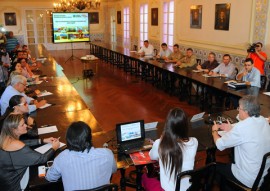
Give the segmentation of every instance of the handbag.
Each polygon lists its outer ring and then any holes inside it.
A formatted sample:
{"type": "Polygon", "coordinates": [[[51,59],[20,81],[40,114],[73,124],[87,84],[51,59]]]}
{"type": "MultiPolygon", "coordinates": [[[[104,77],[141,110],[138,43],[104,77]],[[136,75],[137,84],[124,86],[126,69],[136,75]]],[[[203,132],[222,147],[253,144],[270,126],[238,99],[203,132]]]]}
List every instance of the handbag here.
{"type": "Polygon", "coordinates": [[[160,169],[159,162],[154,162],[156,163],[151,163],[146,165],[147,171],[147,177],[152,178],[158,178],[159,180],[160,176],[160,169]]]}

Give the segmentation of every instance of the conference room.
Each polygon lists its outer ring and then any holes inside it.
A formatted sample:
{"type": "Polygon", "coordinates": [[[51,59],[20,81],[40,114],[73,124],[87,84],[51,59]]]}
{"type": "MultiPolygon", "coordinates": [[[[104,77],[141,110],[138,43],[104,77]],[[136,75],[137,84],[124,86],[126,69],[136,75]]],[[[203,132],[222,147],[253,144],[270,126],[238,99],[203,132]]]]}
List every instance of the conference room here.
{"type": "MultiPolygon", "coordinates": [[[[28,81],[26,94],[39,102],[46,102],[45,107],[30,113],[39,131],[46,131],[36,137],[44,147],[44,140],[53,136],[52,142],[59,140],[61,147],[49,161],[62,157],[66,151],[73,152],[68,141],[67,131],[72,128],[73,122],[81,121],[91,128],[91,144],[96,150],[112,153],[118,169],[107,181],[122,190],[154,190],[155,186],[164,190],[187,190],[183,187],[188,179],[182,180],[178,175],[188,170],[209,175],[204,185],[209,190],[219,190],[224,184],[232,186],[235,182],[249,188],[260,185],[269,167],[267,160],[258,181],[255,180],[263,163],[263,156],[270,151],[265,148],[257,156],[256,172],[252,176],[252,181],[240,179],[241,170],[232,167],[233,181],[229,176],[226,183],[218,181],[219,163],[235,164],[238,168],[238,148],[243,144],[220,147],[221,142],[234,131],[224,136],[219,131],[227,129],[227,124],[231,123],[234,130],[243,123],[245,118],[259,118],[267,122],[269,115],[269,90],[269,39],[268,31],[270,23],[268,18],[269,2],[257,0],[250,0],[243,2],[232,0],[221,2],[168,0],[161,1],[107,0],[50,1],[18,0],[9,1],[5,0],[1,2],[0,32],[6,37],[0,36],[0,43],[10,55],[9,68],[15,67],[17,52],[24,51],[28,53],[28,62],[34,81],[28,81]],[[181,145],[188,145],[192,140],[196,146],[194,157],[189,160],[191,166],[185,170],[179,170],[174,176],[171,184],[165,185],[167,174],[163,174],[164,163],[161,153],[158,159],[153,154],[156,145],[166,134],[173,111],[183,115],[184,121],[180,127],[188,127],[188,135],[177,135],[181,145]],[[120,133],[132,134],[144,144],[129,151],[121,149],[120,133]],[[226,68],[226,60],[228,56],[233,75],[229,75],[220,70],[204,68],[208,63],[211,65],[210,55],[214,56],[215,61],[226,68]],[[138,152],[156,160],[136,165],[131,154],[138,152]],[[150,168],[159,163],[158,175],[152,178],[150,168]],[[253,86],[252,72],[256,73],[261,87],[253,86]],[[10,41],[17,39],[14,49],[10,50],[10,41]],[[251,112],[255,107],[259,107],[259,116],[251,112]],[[243,72],[242,80],[236,80],[235,75],[243,72]],[[167,49],[163,49],[162,43],[166,44],[171,53],[167,55],[167,49]],[[247,102],[254,104],[253,108],[247,106],[247,102]],[[124,131],[124,127],[133,130],[130,132],[124,131]],[[22,45],[27,45],[28,49],[24,50],[22,45]],[[252,67],[252,70],[247,72],[247,67],[252,67]],[[248,62],[247,58],[251,58],[253,63],[248,62]],[[122,123],[122,130],[117,130],[122,123]],[[12,30],[14,37],[9,35],[12,30]],[[11,16],[12,22],[7,22],[11,16]]],[[[88,190],[102,185],[95,181],[95,186],[89,186],[91,180],[84,182],[82,178],[79,187],[65,187],[64,175],[55,182],[39,175],[39,166],[47,170],[49,167],[47,162],[29,167],[26,190],[88,190]]],[[[268,143],[267,130],[262,136],[264,145],[268,143]]],[[[176,158],[183,156],[183,166],[185,163],[185,154],[182,149],[176,158]]],[[[53,162],[52,173],[58,163],[53,162]]],[[[92,171],[91,176],[95,173],[97,178],[100,173],[92,171]]],[[[188,185],[199,185],[191,181],[188,185]]],[[[4,84],[3,93],[8,85],[4,84]]],[[[250,153],[257,153],[252,148],[250,153]]],[[[262,184],[264,189],[268,185],[262,184]]],[[[89,152],[91,157],[92,148],[89,152]]],[[[134,140],[129,141],[134,144],[134,140]]]]}

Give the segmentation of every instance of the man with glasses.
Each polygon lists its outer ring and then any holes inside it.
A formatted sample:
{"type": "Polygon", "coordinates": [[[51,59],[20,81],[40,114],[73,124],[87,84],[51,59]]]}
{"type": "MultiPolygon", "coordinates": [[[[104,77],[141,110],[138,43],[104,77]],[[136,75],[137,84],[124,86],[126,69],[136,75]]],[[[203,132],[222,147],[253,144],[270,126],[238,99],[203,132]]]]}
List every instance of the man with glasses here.
{"type": "Polygon", "coordinates": [[[7,87],[2,95],[0,102],[1,106],[1,115],[3,115],[5,113],[6,109],[9,105],[9,99],[15,95],[21,95],[25,97],[27,102],[29,105],[29,113],[30,113],[43,106],[46,104],[46,100],[42,100],[39,102],[30,97],[27,96],[24,92],[27,84],[27,80],[24,76],[20,75],[15,75],[11,80],[11,85],[10,85],[7,87]]]}
{"type": "Polygon", "coordinates": [[[247,58],[245,61],[244,67],[243,69],[236,77],[237,80],[241,80],[245,82],[247,84],[245,85],[254,86],[259,88],[261,87],[260,78],[260,71],[256,68],[254,67],[253,60],[251,58],[247,58]]]}
{"type": "MultiPolygon", "coordinates": [[[[217,148],[221,151],[228,148],[234,148],[234,163],[226,164],[218,163],[216,169],[218,173],[221,177],[220,182],[222,190],[231,190],[227,184],[226,186],[226,179],[232,180],[240,185],[245,186],[251,188],[254,182],[259,171],[264,154],[270,151],[270,127],[267,119],[260,115],[260,105],[256,97],[248,95],[240,99],[238,108],[240,121],[232,126],[229,122],[217,125],[215,121],[212,127],[212,135],[217,148]],[[220,138],[218,131],[219,129],[225,131],[220,138]]],[[[265,169],[264,173],[265,173],[269,167],[269,163],[265,169]]]]}

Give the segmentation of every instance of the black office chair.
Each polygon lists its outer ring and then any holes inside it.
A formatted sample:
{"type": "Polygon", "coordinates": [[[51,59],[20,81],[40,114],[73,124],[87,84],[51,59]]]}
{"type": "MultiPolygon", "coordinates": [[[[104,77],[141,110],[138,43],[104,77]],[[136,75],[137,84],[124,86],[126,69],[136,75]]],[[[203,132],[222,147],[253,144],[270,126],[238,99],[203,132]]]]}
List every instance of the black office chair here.
{"type": "Polygon", "coordinates": [[[248,191],[269,191],[270,183],[270,169],[269,167],[267,173],[264,177],[264,179],[262,184],[259,188],[259,184],[262,177],[263,173],[265,169],[267,159],[270,157],[270,152],[269,152],[264,155],[260,169],[254,183],[253,184],[252,188],[248,188],[238,184],[231,180],[227,179],[227,184],[231,186],[230,187],[237,190],[248,191]]]}
{"type": "Polygon", "coordinates": [[[191,170],[182,172],[177,175],[177,178],[176,187],[175,191],[179,191],[180,190],[181,178],[185,177],[186,176],[190,177],[190,181],[191,185],[187,190],[188,191],[210,191],[212,187],[214,178],[215,176],[215,170],[216,162],[215,164],[214,162],[207,165],[206,166],[196,170],[191,170]]]}
{"type": "Polygon", "coordinates": [[[111,183],[112,184],[107,184],[102,186],[91,189],[83,190],[76,190],[79,191],[117,191],[118,189],[118,185],[111,183]]]}

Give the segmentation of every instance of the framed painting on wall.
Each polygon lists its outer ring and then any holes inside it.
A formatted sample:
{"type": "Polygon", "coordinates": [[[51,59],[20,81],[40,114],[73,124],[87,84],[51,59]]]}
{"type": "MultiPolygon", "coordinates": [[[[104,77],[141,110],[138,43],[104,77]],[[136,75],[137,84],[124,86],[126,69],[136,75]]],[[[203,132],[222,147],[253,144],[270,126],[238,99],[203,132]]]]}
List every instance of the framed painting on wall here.
{"type": "Polygon", "coordinates": [[[4,13],[4,18],[6,27],[7,26],[16,26],[17,25],[16,18],[16,13],[4,13]]]}
{"type": "Polygon", "coordinates": [[[121,24],[121,11],[117,11],[117,24],[121,24]]]}
{"type": "Polygon", "coordinates": [[[216,4],[215,15],[215,29],[218,30],[229,30],[230,18],[230,11],[231,5],[230,3],[227,3],[223,4],[216,4]]]}
{"type": "Polygon", "coordinates": [[[90,12],[89,15],[89,23],[92,24],[99,24],[99,13],[97,12],[90,12]]]}
{"type": "Polygon", "coordinates": [[[158,26],[158,8],[152,8],[151,11],[151,25],[154,26],[158,26]]]}
{"type": "Polygon", "coordinates": [[[191,5],[190,12],[190,28],[194,28],[201,29],[202,25],[202,5],[193,5],[192,7],[191,5]]]}

